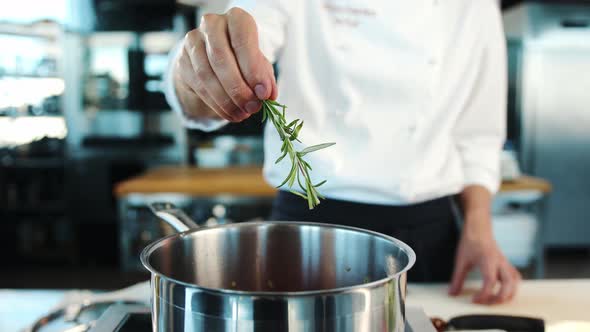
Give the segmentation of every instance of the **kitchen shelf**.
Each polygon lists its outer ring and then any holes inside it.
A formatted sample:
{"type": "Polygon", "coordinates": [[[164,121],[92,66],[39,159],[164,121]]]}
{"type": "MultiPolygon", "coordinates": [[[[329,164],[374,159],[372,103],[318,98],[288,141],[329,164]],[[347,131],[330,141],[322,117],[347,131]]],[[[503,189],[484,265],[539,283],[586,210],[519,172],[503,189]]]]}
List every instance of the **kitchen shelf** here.
{"type": "Polygon", "coordinates": [[[0,168],[17,168],[50,169],[63,168],[65,167],[65,163],[64,159],[60,158],[47,158],[37,157],[35,158],[17,158],[13,159],[7,158],[8,161],[0,160],[0,168]]]}
{"type": "Polygon", "coordinates": [[[12,215],[25,216],[37,216],[41,214],[46,215],[52,215],[52,216],[65,214],[66,207],[63,203],[50,204],[46,203],[35,206],[34,205],[28,206],[24,206],[10,207],[0,206],[0,210],[2,210],[4,214],[12,215]]]}
{"type": "Polygon", "coordinates": [[[32,114],[21,115],[20,113],[16,113],[19,115],[12,115],[8,113],[12,111],[11,110],[3,109],[0,109],[0,118],[9,118],[13,119],[28,118],[64,118],[64,114],[60,112],[61,113],[47,113],[40,115],[30,115],[32,114]]]}
{"type": "Polygon", "coordinates": [[[34,22],[29,24],[15,23],[10,22],[6,21],[0,21],[0,35],[6,35],[23,37],[44,39],[50,41],[55,41],[58,39],[61,28],[58,23],[48,22],[34,22]]]}
{"type": "Polygon", "coordinates": [[[49,79],[60,79],[63,77],[58,76],[56,72],[56,74],[48,75],[36,75],[38,74],[16,73],[6,72],[0,71],[0,79],[4,77],[15,78],[28,78],[49,79]]]}

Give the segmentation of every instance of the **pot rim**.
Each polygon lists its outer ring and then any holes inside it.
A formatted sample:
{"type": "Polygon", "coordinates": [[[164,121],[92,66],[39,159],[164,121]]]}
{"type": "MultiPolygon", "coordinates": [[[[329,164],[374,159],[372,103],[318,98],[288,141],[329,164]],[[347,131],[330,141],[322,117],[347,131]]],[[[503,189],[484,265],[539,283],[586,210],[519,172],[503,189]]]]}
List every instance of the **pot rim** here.
{"type": "Polygon", "coordinates": [[[288,221],[252,221],[219,225],[189,230],[164,237],[153,242],[146,246],[142,251],[140,258],[142,264],[151,274],[159,277],[167,281],[184,286],[188,288],[201,290],[212,293],[242,296],[262,296],[266,297],[301,296],[310,296],[331,294],[348,292],[363,288],[372,288],[387,283],[405,273],[415,264],[416,259],[416,255],[412,248],[402,241],[390,236],[377,232],[356,227],[332,224],[312,222],[288,221]],[[150,254],[166,242],[170,241],[202,231],[224,228],[235,227],[240,227],[240,225],[268,225],[273,224],[304,225],[343,229],[363,233],[381,238],[391,242],[400,248],[408,256],[408,262],[402,269],[387,277],[370,282],[344,287],[303,291],[289,291],[285,292],[273,291],[245,291],[222,288],[216,288],[206,287],[178,280],[167,276],[156,270],[149,262],[149,258],[150,254]]]}

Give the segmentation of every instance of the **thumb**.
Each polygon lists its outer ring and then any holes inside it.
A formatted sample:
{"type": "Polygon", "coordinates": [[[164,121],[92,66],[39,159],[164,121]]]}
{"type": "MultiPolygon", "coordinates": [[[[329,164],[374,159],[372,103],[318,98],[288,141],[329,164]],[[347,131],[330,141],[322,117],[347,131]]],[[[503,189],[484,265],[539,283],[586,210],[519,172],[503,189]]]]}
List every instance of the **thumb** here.
{"type": "Polygon", "coordinates": [[[271,80],[272,90],[269,98],[273,100],[276,100],[278,96],[278,89],[276,81],[276,78],[273,66],[271,65],[270,64],[271,80]]]}
{"type": "Polygon", "coordinates": [[[456,262],[453,274],[449,288],[449,295],[455,296],[459,294],[462,290],[464,282],[469,271],[471,267],[463,259],[458,259],[456,262]]]}
{"type": "Polygon", "coordinates": [[[272,64],[261,54],[262,60],[260,61],[261,65],[260,71],[251,73],[245,75],[246,81],[254,86],[254,91],[257,97],[262,100],[267,99],[273,99],[273,100],[277,98],[278,92],[274,71],[272,64]]]}
{"type": "Polygon", "coordinates": [[[239,8],[232,8],[227,12],[228,26],[228,30],[231,44],[243,77],[259,99],[264,100],[272,97],[276,98],[276,82],[272,65],[263,54],[260,48],[258,36],[258,31],[256,23],[253,17],[245,11],[239,8]]]}

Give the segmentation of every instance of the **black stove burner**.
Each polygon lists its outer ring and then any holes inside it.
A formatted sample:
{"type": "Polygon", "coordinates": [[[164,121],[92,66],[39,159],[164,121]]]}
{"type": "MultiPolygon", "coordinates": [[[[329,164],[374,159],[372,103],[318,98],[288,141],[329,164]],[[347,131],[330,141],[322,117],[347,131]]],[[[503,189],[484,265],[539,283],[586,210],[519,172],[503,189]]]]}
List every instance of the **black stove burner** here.
{"type": "Polygon", "coordinates": [[[151,318],[150,314],[146,313],[141,314],[140,312],[135,314],[130,314],[121,327],[116,331],[125,332],[136,332],[151,331],[151,318]]]}
{"type": "Polygon", "coordinates": [[[117,304],[108,308],[97,322],[96,325],[88,332],[151,332],[152,330],[150,309],[148,307],[140,305],[127,305],[117,304]]]}

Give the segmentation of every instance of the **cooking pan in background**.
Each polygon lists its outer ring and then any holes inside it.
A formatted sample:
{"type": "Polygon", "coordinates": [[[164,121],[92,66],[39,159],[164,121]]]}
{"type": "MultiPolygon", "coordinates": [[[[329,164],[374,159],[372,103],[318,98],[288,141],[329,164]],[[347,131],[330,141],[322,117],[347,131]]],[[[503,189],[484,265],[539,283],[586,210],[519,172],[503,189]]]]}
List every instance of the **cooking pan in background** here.
{"type": "Polygon", "coordinates": [[[545,332],[545,325],[543,320],[537,318],[523,317],[504,315],[465,315],[455,317],[447,321],[445,321],[439,318],[430,319],[438,332],[461,330],[499,330],[509,332],[545,332]]]}

